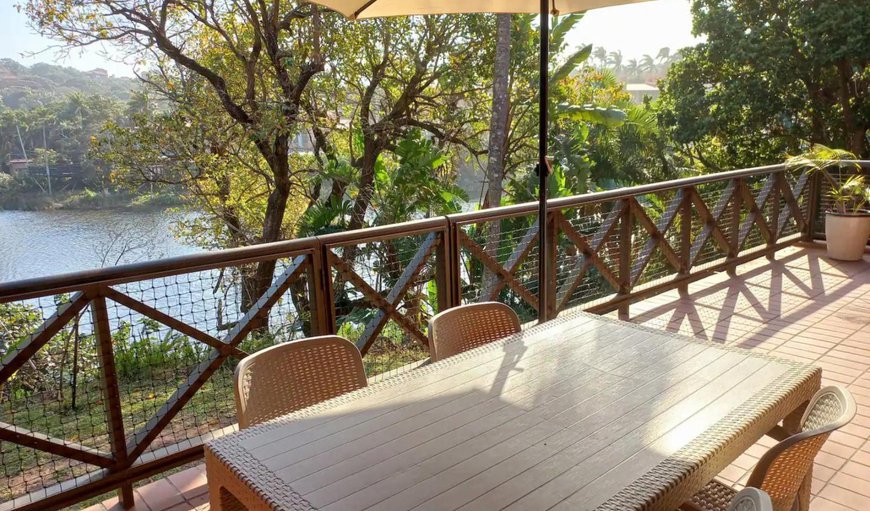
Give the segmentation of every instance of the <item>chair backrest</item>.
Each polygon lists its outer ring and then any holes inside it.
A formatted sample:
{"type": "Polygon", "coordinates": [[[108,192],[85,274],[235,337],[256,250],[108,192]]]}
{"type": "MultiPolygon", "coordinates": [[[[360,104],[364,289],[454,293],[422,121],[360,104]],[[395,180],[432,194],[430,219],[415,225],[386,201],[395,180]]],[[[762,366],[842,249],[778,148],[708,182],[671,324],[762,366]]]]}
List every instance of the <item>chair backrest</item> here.
{"type": "Polygon", "coordinates": [[[463,352],[516,333],[521,329],[519,317],[509,306],[498,302],[484,302],[475,304],[463,305],[446,310],[432,317],[428,323],[429,348],[431,361],[437,361],[463,352]]]}
{"type": "Polygon", "coordinates": [[[773,511],[773,506],[770,497],[764,492],[756,488],[747,487],[736,494],[728,507],[728,511],[773,511]]]}
{"type": "Polygon", "coordinates": [[[815,457],[831,433],[849,423],[855,415],[857,408],[854,398],[846,389],[838,386],[831,386],[820,389],[813,397],[808,405],[801,422],[801,432],[793,435],[778,443],[761,457],[746,485],[764,490],[770,497],[775,511],[787,511],[792,508],[801,485],[812,466],[815,457]]]}
{"type": "Polygon", "coordinates": [[[356,346],[346,339],[336,336],[320,336],[279,344],[262,350],[243,359],[236,367],[234,389],[239,428],[246,428],[315,404],[366,386],[367,381],[361,355],[356,346]]]}

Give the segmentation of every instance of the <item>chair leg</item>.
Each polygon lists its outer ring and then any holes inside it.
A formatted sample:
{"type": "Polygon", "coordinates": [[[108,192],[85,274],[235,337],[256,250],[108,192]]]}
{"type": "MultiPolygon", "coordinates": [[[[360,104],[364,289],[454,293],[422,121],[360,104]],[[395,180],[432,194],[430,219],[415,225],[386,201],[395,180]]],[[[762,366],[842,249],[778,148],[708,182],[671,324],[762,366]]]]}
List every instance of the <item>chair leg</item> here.
{"type": "Polygon", "coordinates": [[[224,511],[222,499],[222,487],[218,484],[214,483],[209,485],[209,502],[211,511],[224,511]]]}
{"type": "Polygon", "coordinates": [[[808,511],[811,498],[812,476],[812,471],[813,467],[811,466],[798,491],[795,509],[798,511],[808,511]]]}
{"type": "MultiPolygon", "coordinates": [[[[811,465],[798,491],[793,508],[798,511],[808,511],[811,497],[812,477],[812,465],[811,465]]],[[[800,422],[808,402],[800,406],[783,420],[783,429],[789,434],[794,434],[799,432],[801,426],[800,422]]]]}

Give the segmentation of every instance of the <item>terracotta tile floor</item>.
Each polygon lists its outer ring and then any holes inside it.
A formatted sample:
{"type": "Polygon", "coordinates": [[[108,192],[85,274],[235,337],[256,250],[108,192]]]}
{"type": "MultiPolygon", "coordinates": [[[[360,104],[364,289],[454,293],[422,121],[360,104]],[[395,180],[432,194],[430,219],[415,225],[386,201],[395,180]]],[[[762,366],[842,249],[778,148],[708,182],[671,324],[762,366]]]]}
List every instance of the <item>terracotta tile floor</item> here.
{"type": "MultiPolygon", "coordinates": [[[[825,382],[847,385],[859,403],[859,414],[850,425],[832,435],[815,461],[812,511],[870,511],[870,254],[860,263],[843,263],[826,259],[823,249],[795,247],[778,252],[775,262],[761,259],[740,266],[735,277],[721,272],[692,284],[686,297],[674,291],[631,305],[631,321],[714,341],[814,363],[822,366],[825,382]]],[[[148,511],[208,509],[204,470],[201,465],[136,489],[136,509],[148,511]]],[[[765,438],[719,475],[722,480],[737,485],[746,480],[757,459],[773,442],[765,438]]],[[[115,498],[87,510],[121,509],[115,498]]]]}
{"type": "MultiPolygon", "coordinates": [[[[767,352],[776,356],[810,362],[823,367],[823,384],[837,383],[848,387],[858,403],[858,414],[851,424],[832,435],[816,459],[811,510],[816,511],[870,511],[870,255],[865,255],[864,261],[852,263],[837,262],[826,258],[823,249],[794,247],[777,253],[775,262],[760,259],[739,267],[735,278],[723,272],[693,283],[686,297],[674,291],[631,305],[631,321],[660,329],[692,335],[707,340],[767,352]]],[[[774,441],[765,438],[720,474],[720,479],[736,485],[745,482],[758,458],[774,441]]]]}
{"type": "MultiPolygon", "coordinates": [[[[134,489],[135,502],[134,511],[209,511],[205,465],[200,464],[169,476],[165,478],[134,489]]],[[[116,496],[99,504],[89,507],[84,511],[119,511],[123,509],[116,496]]]]}

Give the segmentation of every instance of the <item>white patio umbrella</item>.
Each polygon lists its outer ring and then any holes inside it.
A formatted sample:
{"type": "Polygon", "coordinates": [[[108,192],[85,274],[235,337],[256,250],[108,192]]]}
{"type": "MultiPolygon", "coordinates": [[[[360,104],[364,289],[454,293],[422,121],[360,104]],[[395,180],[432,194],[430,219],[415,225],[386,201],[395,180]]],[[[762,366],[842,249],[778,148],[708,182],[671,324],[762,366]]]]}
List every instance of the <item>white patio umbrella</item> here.
{"type": "Polygon", "coordinates": [[[543,322],[549,319],[547,308],[550,290],[547,285],[550,269],[544,256],[549,236],[546,219],[548,193],[547,188],[548,164],[547,160],[548,116],[547,108],[548,92],[549,34],[549,14],[565,14],[618,5],[644,2],[649,0],[307,0],[338,12],[351,19],[360,19],[417,15],[488,13],[540,14],[539,147],[537,170],[539,181],[539,318],[543,322]]]}

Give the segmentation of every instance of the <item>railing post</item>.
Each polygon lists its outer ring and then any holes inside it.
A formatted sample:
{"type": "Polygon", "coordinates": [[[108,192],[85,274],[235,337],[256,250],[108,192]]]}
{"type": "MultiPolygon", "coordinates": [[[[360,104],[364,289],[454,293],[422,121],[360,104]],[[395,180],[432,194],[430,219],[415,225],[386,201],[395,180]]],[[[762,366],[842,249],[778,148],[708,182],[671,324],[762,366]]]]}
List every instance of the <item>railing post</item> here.
{"type": "Polygon", "coordinates": [[[457,249],[454,247],[452,231],[453,225],[448,218],[446,228],[439,233],[439,243],[435,253],[435,278],[437,291],[438,305],[438,312],[443,311],[455,305],[455,284],[458,272],[453,269],[454,259],[453,251],[457,249]]]}
{"type": "Polygon", "coordinates": [[[309,297],[312,329],[316,335],[326,335],[333,334],[334,303],[328,298],[331,287],[330,277],[328,269],[325,265],[324,248],[322,244],[318,244],[316,249],[309,254],[310,262],[307,272],[309,287],[309,297]]]}
{"type": "Polygon", "coordinates": [[[332,270],[330,262],[330,249],[325,243],[318,243],[317,250],[315,254],[319,261],[319,277],[321,284],[321,291],[322,299],[325,300],[323,319],[324,325],[324,334],[328,335],[337,333],[337,312],[335,306],[335,296],[334,283],[332,277],[332,270]]]}
{"type": "Polygon", "coordinates": [[[770,177],[774,180],[769,200],[771,201],[771,219],[769,227],[770,233],[770,238],[767,243],[767,251],[766,258],[771,261],[775,260],[775,249],[776,243],[779,237],[779,223],[780,213],[781,191],[780,187],[784,178],[780,172],[774,172],[770,177]]]}
{"type": "Polygon", "coordinates": [[[462,268],[461,257],[461,245],[459,239],[459,232],[460,226],[455,222],[451,216],[444,216],[448,223],[445,233],[445,246],[443,247],[447,258],[446,269],[448,273],[446,280],[448,287],[447,297],[449,301],[447,306],[448,308],[461,305],[462,301],[462,287],[461,272],[462,268]]]}
{"type": "Polygon", "coordinates": [[[809,177],[808,189],[807,194],[808,194],[807,215],[805,227],[805,231],[803,234],[803,241],[811,242],[815,239],[816,229],[816,224],[818,216],[818,211],[820,202],[822,177],[819,172],[814,172],[809,177]]]}
{"type": "Polygon", "coordinates": [[[629,320],[630,309],[627,297],[631,290],[631,271],[632,237],[633,219],[629,199],[624,199],[619,203],[622,210],[622,216],[620,221],[619,238],[619,275],[620,283],[619,296],[623,298],[618,307],[618,317],[622,320],[629,320]]]}
{"type": "MultiPolygon", "coordinates": [[[[683,189],[684,195],[683,200],[680,206],[680,255],[682,266],[680,273],[683,276],[687,276],[690,272],[691,268],[692,230],[692,216],[691,197],[695,191],[693,187],[683,189]]],[[[688,295],[688,284],[685,280],[678,285],[678,292],[682,295],[688,295]]]]}
{"type": "MultiPolygon", "coordinates": [[[[729,259],[736,259],[739,253],[740,248],[739,244],[741,224],[742,194],[742,188],[744,184],[742,179],[736,178],[734,182],[731,211],[730,226],[731,237],[729,240],[730,244],[730,248],[728,256],[729,259]]],[[[730,276],[736,276],[737,263],[727,266],[726,272],[730,276]]]]}
{"type": "Polygon", "coordinates": [[[551,211],[547,211],[547,233],[549,234],[545,257],[548,259],[547,265],[549,269],[548,279],[546,283],[547,291],[544,295],[546,298],[546,303],[540,305],[545,307],[547,321],[548,320],[555,318],[557,313],[556,308],[557,266],[558,236],[557,212],[551,211]]]}
{"type": "MultiPolygon", "coordinates": [[[[97,352],[100,366],[105,410],[107,419],[108,433],[112,451],[116,463],[114,471],[126,469],[130,464],[125,435],[117,375],[117,369],[115,365],[113,339],[107,311],[106,301],[101,291],[97,290],[91,304],[92,317],[98,348],[97,352]]],[[[118,488],[120,502],[125,509],[131,509],[134,505],[133,487],[131,483],[125,483],[118,488]]]]}

